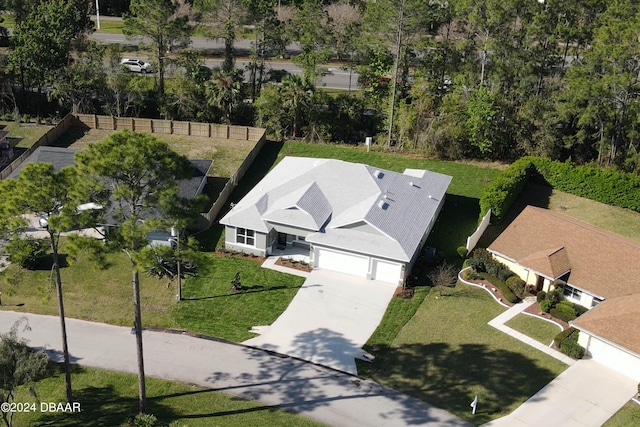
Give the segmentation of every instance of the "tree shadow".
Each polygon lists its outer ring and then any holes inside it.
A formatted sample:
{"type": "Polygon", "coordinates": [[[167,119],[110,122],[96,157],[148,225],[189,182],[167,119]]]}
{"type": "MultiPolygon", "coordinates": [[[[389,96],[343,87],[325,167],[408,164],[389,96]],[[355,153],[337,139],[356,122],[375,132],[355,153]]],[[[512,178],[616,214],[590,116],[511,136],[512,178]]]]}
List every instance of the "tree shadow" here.
{"type": "MultiPolygon", "coordinates": [[[[48,271],[52,269],[53,265],[53,256],[50,252],[49,254],[43,256],[34,261],[33,265],[31,266],[30,270],[39,271],[48,271]]],[[[68,254],[59,253],[58,256],[58,261],[60,268],[67,268],[69,265],[68,258],[68,254]]]]}
{"type": "Polygon", "coordinates": [[[524,402],[556,377],[554,372],[537,365],[535,361],[520,353],[502,349],[491,349],[483,344],[464,344],[453,347],[445,343],[432,343],[428,344],[408,344],[398,348],[386,349],[385,364],[372,376],[374,380],[381,381],[398,390],[448,410],[479,425],[494,419],[496,414],[502,413],[506,414],[513,406],[524,402]],[[471,415],[469,405],[475,394],[479,395],[480,402],[477,414],[471,415]]]}
{"type": "Polygon", "coordinates": [[[187,301],[192,301],[207,300],[219,298],[228,297],[240,296],[243,294],[257,293],[273,291],[281,290],[286,289],[297,289],[301,286],[291,286],[285,285],[271,286],[267,287],[263,285],[244,286],[244,284],[241,291],[224,294],[202,297],[189,297],[184,300],[187,301]]]}

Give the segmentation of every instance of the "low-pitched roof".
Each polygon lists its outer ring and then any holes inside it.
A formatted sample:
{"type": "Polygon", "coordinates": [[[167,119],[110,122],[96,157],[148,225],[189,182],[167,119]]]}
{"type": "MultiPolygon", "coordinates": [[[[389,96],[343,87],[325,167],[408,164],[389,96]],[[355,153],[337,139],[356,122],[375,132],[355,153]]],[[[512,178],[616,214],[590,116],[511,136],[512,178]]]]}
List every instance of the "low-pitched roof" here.
{"type": "Polygon", "coordinates": [[[640,242],[634,241],[556,212],[528,205],[520,214],[490,246],[489,250],[521,264],[548,277],[556,278],[563,274],[564,268],[571,268],[567,281],[570,285],[604,298],[612,298],[640,292],[640,242]]]}
{"type": "Polygon", "coordinates": [[[605,339],[613,343],[623,347],[634,353],[640,357],[640,335],[638,332],[640,329],[640,292],[633,295],[608,299],[601,303],[591,310],[574,320],[571,324],[579,329],[584,330],[594,335],[605,339]]]}
{"type": "MultiPolygon", "coordinates": [[[[64,167],[73,165],[75,161],[75,155],[79,150],[58,147],[42,146],[36,149],[25,161],[8,176],[8,178],[16,178],[27,163],[51,163],[57,173],[64,167]]],[[[196,159],[189,159],[194,169],[192,178],[178,181],[178,195],[183,198],[192,199],[196,197],[202,190],[206,182],[208,170],[212,164],[212,160],[196,159]]]]}
{"type": "Polygon", "coordinates": [[[408,262],[418,247],[423,234],[431,222],[451,180],[450,176],[428,171],[407,170],[405,174],[338,160],[295,157],[286,157],[249,192],[219,223],[268,233],[274,223],[292,226],[314,231],[305,239],[309,242],[408,262]]]}

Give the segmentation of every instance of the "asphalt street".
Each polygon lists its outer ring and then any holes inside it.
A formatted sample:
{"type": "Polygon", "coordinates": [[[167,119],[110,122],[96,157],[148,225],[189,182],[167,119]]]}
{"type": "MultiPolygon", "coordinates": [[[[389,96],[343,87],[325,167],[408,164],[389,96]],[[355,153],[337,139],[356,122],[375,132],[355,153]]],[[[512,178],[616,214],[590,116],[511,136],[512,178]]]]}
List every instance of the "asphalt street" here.
{"type": "MultiPolygon", "coordinates": [[[[146,373],[150,376],[189,383],[254,400],[311,418],[330,425],[344,427],[383,426],[472,426],[469,423],[443,410],[375,383],[312,364],[235,344],[225,343],[178,334],[145,331],[143,335],[146,373]]],[[[136,372],[135,338],[129,328],[108,325],[67,318],[68,339],[72,363],[79,365],[132,373],[136,372]]],[[[27,317],[31,330],[20,333],[33,347],[44,348],[54,360],[61,360],[61,347],[58,317],[11,312],[3,309],[0,313],[0,333],[6,333],[17,319],[27,317]]],[[[44,402],[47,396],[39,396],[44,402]]]]}

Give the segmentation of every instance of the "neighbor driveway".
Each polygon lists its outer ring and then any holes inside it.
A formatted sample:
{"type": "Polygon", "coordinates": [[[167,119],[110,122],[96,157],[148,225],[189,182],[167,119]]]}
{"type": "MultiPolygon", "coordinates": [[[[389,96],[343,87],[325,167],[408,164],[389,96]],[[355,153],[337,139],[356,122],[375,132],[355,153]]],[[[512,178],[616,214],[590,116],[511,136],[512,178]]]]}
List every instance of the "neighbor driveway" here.
{"type": "Polygon", "coordinates": [[[313,270],[284,313],[271,326],[257,326],[253,330],[261,335],[244,342],[243,344],[288,355],[336,369],[347,373],[356,374],[355,358],[363,358],[365,354],[362,347],[378,326],[397,287],[389,283],[367,280],[353,276],[324,270],[313,270]]]}
{"type": "MultiPolygon", "coordinates": [[[[576,362],[509,415],[483,425],[483,427],[524,427],[545,426],[599,427],[633,397],[636,391],[637,382],[591,359],[584,359],[576,362]]],[[[478,411],[482,409],[482,402],[479,402],[478,411]]]]}

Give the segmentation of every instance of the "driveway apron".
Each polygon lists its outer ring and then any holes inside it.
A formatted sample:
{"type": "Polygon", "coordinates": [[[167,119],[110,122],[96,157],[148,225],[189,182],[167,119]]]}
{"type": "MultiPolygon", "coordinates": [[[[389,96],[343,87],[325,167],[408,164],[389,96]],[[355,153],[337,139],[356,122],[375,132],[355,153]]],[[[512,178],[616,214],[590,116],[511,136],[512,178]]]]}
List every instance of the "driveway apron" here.
{"type": "Polygon", "coordinates": [[[379,324],[394,293],[396,288],[393,284],[365,279],[324,270],[313,270],[288,307],[271,326],[257,326],[253,330],[261,335],[246,341],[243,344],[295,357],[333,368],[347,373],[356,374],[355,358],[366,359],[365,352],[361,349],[379,324]]]}
{"type": "Polygon", "coordinates": [[[483,425],[483,427],[521,427],[548,426],[577,427],[599,427],[624,405],[636,392],[637,382],[630,378],[610,369],[591,359],[584,359],[576,362],[509,415],[483,425]]]}

